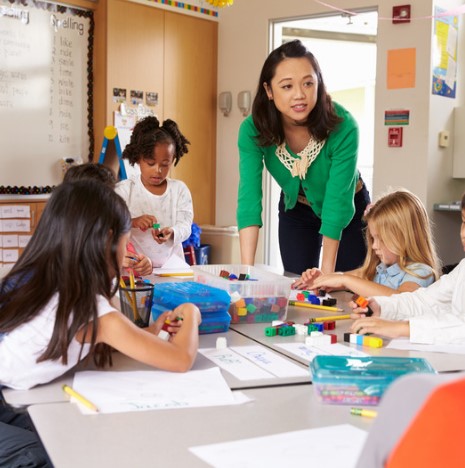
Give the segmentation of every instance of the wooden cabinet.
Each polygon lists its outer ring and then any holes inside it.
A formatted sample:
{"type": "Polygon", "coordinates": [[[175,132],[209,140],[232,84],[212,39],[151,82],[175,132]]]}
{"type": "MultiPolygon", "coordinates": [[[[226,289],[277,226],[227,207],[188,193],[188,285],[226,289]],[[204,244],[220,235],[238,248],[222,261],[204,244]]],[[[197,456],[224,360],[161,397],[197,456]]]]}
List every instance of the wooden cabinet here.
{"type": "MultiPolygon", "coordinates": [[[[216,115],[218,22],[123,0],[106,1],[107,15],[106,57],[107,61],[106,92],[106,125],[113,125],[113,113],[120,106],[112,100],[112,88],[126,88],[128,106],[136,107],[130,103],[131,90],[143,91],[145,97],[146,92],[158,93],[158,103],[153,109],[159,120],[171,119],[177,122],[183,134],[190,140],[189,153],[182,158],[178,166],[172,170],[170,176],[184,181],[192,192],[194,208],[194,219],[197,224],[215,224],[216,162],[216,115]]],[[[103,133],[95,135],[101,145],[103,133]]],[[[109,164],[117,171],[117,160],[109,164]]]]}
{"type": "Polygon", "coordinates": [[[5,196],[0,198],[0,265],[6,265],[15,263],[23,251],[36,228],[46,204],[48,197],[39,197],[32,199],[28,196],[18,197],[5,196]]]}

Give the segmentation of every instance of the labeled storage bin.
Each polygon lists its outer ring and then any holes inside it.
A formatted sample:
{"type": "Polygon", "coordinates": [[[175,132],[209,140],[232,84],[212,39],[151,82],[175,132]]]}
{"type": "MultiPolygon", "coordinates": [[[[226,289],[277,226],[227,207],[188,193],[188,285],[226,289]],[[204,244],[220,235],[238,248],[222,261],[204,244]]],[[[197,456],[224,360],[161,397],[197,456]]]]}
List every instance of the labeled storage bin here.
{"type": "Polygon", "coordinates": [[[388,386],[397,378],[408,373],[436,373],[428,361],[422,358],[382,357],[361,357],[317,355],[310,364],[310,368],[313,378],[313,386],[316,394],[322,402],[331,404],[368,406],[377,405],[388,386]]]}
{"type": "Polygon", "coordinates": [[[179,305],[186,303],[193,303],[199,308],[202,318],[202,322],[199,327],[199,333],[202,334],[226,332],[229,328],[231,318],[228,312],[230,301],[230,297],[227,291],[207,285],[202,284],[192,281],[186,281],[184,282],[169,282],[156,284],[154,291],[152,311],[152,317],[155,321],[161,314],[167,310],[172,310],[179,305]]]}
{"type": "Polygon", "coordinates": [[[275,320],[285,320],[287,313],[288,301],[293,280],[289,278],[255,267],[246,265],[198,265],[192,267],[195,281],[200,283],[209,285],[226,290],[231,295],[231,303],[229,310],[231,317],[231,323],[245,323],[268,322],[275,320]]]}

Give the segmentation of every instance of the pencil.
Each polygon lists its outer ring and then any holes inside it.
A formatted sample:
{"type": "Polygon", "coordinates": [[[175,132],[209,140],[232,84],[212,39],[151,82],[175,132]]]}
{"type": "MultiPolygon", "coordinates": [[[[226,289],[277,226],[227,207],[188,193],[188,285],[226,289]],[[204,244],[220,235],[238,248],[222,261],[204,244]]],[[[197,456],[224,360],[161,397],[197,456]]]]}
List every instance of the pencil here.
{"type": "Polygon", "coordinates": [[[88,408],[96,412],[100,412],[96,405],[91,402],[83,396],[77,392],[69,386],[65,384],[62,387],[64,392],[74,398],[88,408]]]}
{"type": "Polygon", "coordinates": [[[131,269],[129,278],[130,282],[130,288],[133,290],[131,296],[132,294],[132,299],[131,303],[133,311],[134,320],[135,322],[139,320],[141,320],[141,318],[139,315],[137,307],[137,301],[135,289],[135,280],[133,271],[131,269]]]}
{"type": "Polygon", "coordinates": [[[344,310],[343,309],[335,307],[330,306],[318,305],[306,302],[292,301],[293,300],[289,301],[289,305],[301,307],[313,308],[316,309],[332,311],[337,312],[341,312],[344,310]]]}
{"type": "Polygon", "coordinates": [[[373,410],[366,409],[360,408],[351,408],[350,413],[353,415],[368,417],[373,418],[377,416],[377,411],[373,410]]]}
{"type": "Polygon", "coordinates": [[[156,276],[162,277],[166,277],[185,276],[192,276],[195,274],[192,272],[181,272],[177,273],[156,273],[155,272],[156,276]]]}
{"type": "Polygon", "coordinates": [[[330,321],[337,320],[350,319],[351,317],[348,313],[347,315],[327,316],[325,317],[309,318],[309,322],[315,322],[330,321]]]}

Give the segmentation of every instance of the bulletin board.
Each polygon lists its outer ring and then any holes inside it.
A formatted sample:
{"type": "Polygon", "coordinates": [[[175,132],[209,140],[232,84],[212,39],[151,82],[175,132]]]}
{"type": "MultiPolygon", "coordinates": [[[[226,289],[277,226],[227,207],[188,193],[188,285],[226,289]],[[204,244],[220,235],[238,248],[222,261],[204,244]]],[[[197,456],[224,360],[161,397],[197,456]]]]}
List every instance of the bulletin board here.
{"type": "Polygon", "coordinates": [[[63,161],[69,158],[85,161],[91,160],[93,156],[92,60],[94,23],[92,11],[32,0],[0,0],[0,187],[7,186],[23,188],[29,186],[52,186],[61,182],[63,161]]]}

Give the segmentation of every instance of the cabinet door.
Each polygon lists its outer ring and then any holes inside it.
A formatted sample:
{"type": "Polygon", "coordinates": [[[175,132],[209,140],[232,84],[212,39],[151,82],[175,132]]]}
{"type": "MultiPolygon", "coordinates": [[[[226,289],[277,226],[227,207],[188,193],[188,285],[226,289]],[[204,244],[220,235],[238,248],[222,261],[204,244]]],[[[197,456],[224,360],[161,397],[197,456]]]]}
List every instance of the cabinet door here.
{"type": "Polygon", "coordinates": [[[172,170],[172,176],[184,181],[190,189],[194,199],[194,219],[199,224],[215,224],[216,156],[216,114],[217,74],[217,23],[189,16],[167,12],[165,16],[165,50],[164,73],[165,95],[164,118],[171,118],[178,123],[182,132],[190,141],[189,153],[183,157],[177,167],[172,170]]]}

